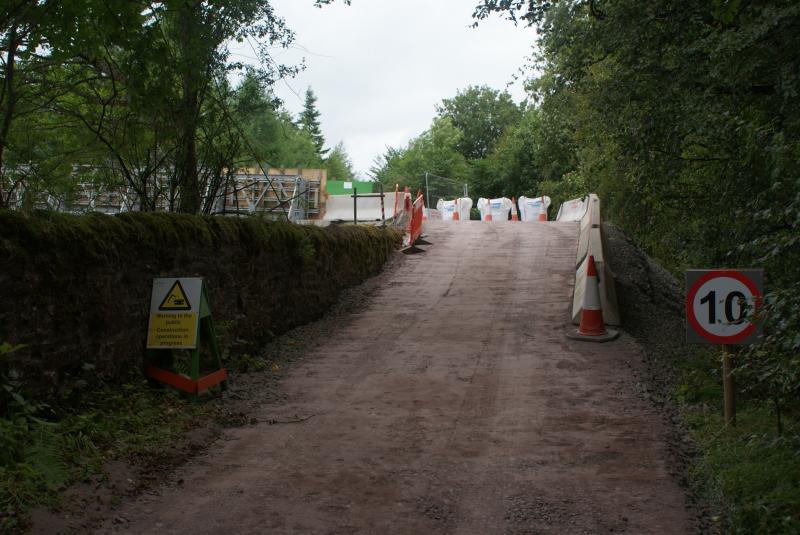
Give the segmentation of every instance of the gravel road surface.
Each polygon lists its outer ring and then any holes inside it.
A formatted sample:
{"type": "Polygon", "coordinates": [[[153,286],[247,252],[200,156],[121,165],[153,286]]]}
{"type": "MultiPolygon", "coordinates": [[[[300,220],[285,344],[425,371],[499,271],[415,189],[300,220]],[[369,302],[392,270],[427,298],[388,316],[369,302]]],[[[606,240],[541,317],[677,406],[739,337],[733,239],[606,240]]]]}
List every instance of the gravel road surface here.
{"type": "Polygon", "coordinates": [[[640,349],[629,335],[603,345],[566,339],[578,232],[577,223],[429,222],[427,252],[409,257],[397,268],[381,275],[380,287],[360,312],[344,315],[336,332],[293,366],[281,385],[288,401],[264,406],[254,414],[258,424],[224,431],[222,438],[158,489],[122,506],[99,533],[455,533],[463,534],[692,533],[695,529],[684,491],[668,473],[667,431],[659,412],[637,393],[635,371],[641,362],[640,349]]]}

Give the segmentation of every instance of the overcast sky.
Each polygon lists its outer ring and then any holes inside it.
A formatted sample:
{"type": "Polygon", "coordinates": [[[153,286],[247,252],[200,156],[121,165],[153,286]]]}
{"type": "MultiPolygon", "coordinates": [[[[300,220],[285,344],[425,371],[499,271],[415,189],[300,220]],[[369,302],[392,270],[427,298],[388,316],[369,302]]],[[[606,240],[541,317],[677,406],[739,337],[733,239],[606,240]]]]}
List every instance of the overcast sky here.
{"type": "MultiPolygon", "coordinates": [[[[477,29],[470,28],[472,11],[478,0],[353,0],[350,6],[335,4],[316,10],[312,0],[275,0],[273,4],[297,35],[295,46],[289,51],[275,51],[274,56],[278,62],[289,63],[305,57],[307,68],[303,73],[276,86],[276,92],[291,112],[296,114],[301,110],[306,87],[311,86],[318,97],[321,125],[328,147],[343,141],[357,171],[364,179],[376,156],[384,152],[386,146],[402,146],[427,128],[435,114],[434,105],[470,85],[485,85],[504,89],[532,53],[535,36],[533,28],[517,28],[510,22],[497,17],[482,22],[477,29]]],[[[518,102],[524,98],[521,82],[507,88],[518,102]]]]}

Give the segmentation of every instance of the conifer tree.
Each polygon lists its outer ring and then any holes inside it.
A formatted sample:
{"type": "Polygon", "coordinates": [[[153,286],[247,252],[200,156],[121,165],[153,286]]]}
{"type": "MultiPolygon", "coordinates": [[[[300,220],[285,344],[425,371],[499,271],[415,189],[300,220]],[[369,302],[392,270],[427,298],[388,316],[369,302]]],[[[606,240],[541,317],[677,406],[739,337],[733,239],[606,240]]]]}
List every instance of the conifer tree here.
{"type": "Polygon", "coordinates": [[[321,130],[319,119],[320,113],[316,107],[317,98],[310,86],[306,92],[305,97],[304,108],[299,117],[298,126],[310,136],[314,143],[320,156],[324,156],[330,149],[324,149],[325,140],[321,130]]]}

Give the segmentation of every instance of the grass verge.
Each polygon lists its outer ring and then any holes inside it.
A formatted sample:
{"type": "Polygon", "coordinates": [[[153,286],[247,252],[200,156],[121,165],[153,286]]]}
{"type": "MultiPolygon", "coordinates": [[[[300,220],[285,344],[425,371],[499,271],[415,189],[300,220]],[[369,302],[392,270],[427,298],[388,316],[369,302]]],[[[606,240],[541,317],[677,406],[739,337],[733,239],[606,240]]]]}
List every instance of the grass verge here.
{"type": "Polygon", "coordinates": [[[712,354],[696,357],[683,365],[675,395],[681,407],[682,420],[697,445],[700,454],[691,469],[691,479],[697,487],[722,514],[714,518],[724,533],[800,534],[800,421],[796,406],[782,414],[783,433],[779,434],[775,415],[770,405],[764,401],[739,392],[737,403],[737,422],[735,427],[725,427],[721,411],[723,395],[719,362],[712,354]]]}
{"type": "MultiPolygon", "coordinates": [[[[138,467],[150,466],[157,462],[186,431],[202,422],[211,410],[209,405],[192,403],[170,390],[154,390],[142,379],[115,387],[96,383],[92,389],[75,396],[67,408],[57,409],[39,404],[27,406],[25,398],[12,388],[14,404],[0,420],[0,495],[0,533],[22,532],[28,527],[30,510],[41,505],[58,506],[62,491],[72,484],[101,477],[103,464],[112,459],[124,461],[138,467]]],[[[14,380],[6,375],[2,386],[8,386],[14,380]]]]}

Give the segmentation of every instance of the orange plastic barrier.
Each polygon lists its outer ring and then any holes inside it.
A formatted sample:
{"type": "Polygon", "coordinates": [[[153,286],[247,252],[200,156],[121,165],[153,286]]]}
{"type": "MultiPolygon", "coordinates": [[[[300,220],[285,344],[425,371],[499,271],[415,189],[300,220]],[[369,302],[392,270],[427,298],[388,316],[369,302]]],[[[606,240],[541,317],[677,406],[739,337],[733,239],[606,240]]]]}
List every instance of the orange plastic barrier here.
{"type": "Polygon", "coordinates": [[[408,229],[409,239],[409,246],[413,246],[422,233],[423,212],[424,206],[424,201],[423,197],[420,193],[412,205],[412,214],[408,229]]]}

